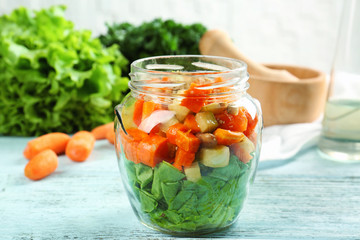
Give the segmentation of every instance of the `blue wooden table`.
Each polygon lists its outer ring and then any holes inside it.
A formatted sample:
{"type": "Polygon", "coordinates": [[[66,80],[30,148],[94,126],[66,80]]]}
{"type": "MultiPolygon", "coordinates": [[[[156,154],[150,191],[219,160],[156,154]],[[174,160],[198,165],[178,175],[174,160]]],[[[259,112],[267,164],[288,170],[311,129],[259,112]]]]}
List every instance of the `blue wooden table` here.
{"type": "MultiPolygon", "coordinates": [[[[133,213],[122,185],[113,148],[107,141],[97,141],[93,152],[86,162],[76,164],[63,155],[59,159],[59,166],[55,173],[41,181],[33,182],[24,177],[23,171],[27,161],[21,154],[29,138],[0,137],[0,239],[146,239],[170,239],[174,237],[151,230],[140,224],[133,213]]],[[[249,197],[238,221],[230,229],[204,237],[209,238],[256,239],[360,239],[360,164],[346,164],[329,161],[321,158],[314,147],[301,153],[279,166],[270,168],[268,164],[261,164],[249,197]]]]}

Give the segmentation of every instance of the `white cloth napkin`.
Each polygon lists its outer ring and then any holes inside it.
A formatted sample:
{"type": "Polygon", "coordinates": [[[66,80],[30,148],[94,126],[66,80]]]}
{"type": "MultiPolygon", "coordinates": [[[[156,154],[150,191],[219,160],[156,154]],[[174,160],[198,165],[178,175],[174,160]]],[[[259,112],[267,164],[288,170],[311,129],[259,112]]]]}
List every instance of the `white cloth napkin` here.
{"type": "Polygon", "coordinates": [[[302,150],[316,145],[320,136],[321,130],[321,119],[311,123],[306,123],[283,125],[278,125],[267,127],[265,127],[263,131],[262,146],[260,157],[260,161],[284,160],[293,157],[302,150]]]}

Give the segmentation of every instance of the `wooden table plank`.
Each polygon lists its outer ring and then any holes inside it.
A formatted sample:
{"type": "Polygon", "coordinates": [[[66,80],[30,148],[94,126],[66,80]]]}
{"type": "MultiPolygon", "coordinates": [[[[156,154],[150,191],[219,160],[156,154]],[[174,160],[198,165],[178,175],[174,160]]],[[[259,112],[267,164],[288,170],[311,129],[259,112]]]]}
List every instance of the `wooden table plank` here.
{"type": "MultiPolygon", "coordinates": [[[[163,239],[172,239],[173,237],[149,229],[140,224],[133,213],[122,185],[113,148],[105,141],[98,141],[91,157],[85,163],[75,163],[62,156],[56,173],[41,181],[33,182],[23,177],[23,170],[27,161],[21,156],[22,150],[29,138],[14,138],[0,137],[0,178],[0,239],[163,239]]],[[[206,236],[215,238],[260,239],[360,239],[360,164],[345,164],[327,161],[318,156],[314,148],[306,151],[282,166],[258,171],[256,179],[245,207],[238,221],[230,228],[222,232],[206,236]]]]}

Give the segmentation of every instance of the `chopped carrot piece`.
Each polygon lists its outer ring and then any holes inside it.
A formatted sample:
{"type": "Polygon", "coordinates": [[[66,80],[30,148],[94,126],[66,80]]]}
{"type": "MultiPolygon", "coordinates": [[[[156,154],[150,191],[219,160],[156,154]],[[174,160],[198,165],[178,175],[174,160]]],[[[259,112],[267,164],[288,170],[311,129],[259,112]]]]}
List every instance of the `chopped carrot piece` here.
{"type": "Polygon", "coordinates": [[[142,115],[144,100],[140,99],[138,99],[135,103],[133,117],[133,122],[138,126],[139,126],[142,120],[142,115]]]}
{"type": "Polygon", "coordinates": [[[56,154],[53,150],[49,149],[47,149],[43,151],[34,156],[27,164],[24,170],[24,175],[28,178],[32,180],[39,180],[49,175],[56,170],[56,169],[58,165],[58,158],[56,154]]]}
{"type": "Polygon", "coordinates": [[[139,141],[131,141],[127,143],[127,150],[128,160],[132,161],[137,164],[138,163],[140,163],[140,159],[137,156],[137,150],[140,143],[139,141]]]}
{"type": "Polygon", "coordinates": [[[128,160],[132,161],[136,164],[140,162],[136,156],[137,150],[138,144],[139,146],[140,141],[149,136],[148,135],[148,134],[136,128],[129,128],[131,129],[127,129],[127,131],[128,135],[121,131],[120,133],[122,146],[123,146],[124,152],[125,155],[128,160]]]}
{"type": "Polygon", "coordinates": [[[181,171],[183,166],[188,167],[186,166],[191,166],[191,165],[195,158],[195,153],[189,152],[184,150],[180,148],[179,148],[176,153],[175,160],[173,165],[181,171]]]}
{"type": "Polygon", "coordinates": [[[190,129],[192,133],[197,133],[201,131],[198,125],[198,124],[195,119],[195,116],[191,114],[187,115],[184,121],[184,125],[189,129],[190,129]]]}
{"type": "Polygon", "coordinates": [[[199,139],[189,131],[188,132],[178,131],[176,135],[176,139],[175,141],[177,146],[185,151],[189,152],[193,152],[193,153],[197,152],[201,142],[200,139],[199,139]]]}
{"type": "Polygon", "coordinates": [[[145,138],[140,142],[138,146],[136,155],[139,161],[142,163],[151,167],[155,167],[159,162],[168,158],[168,150],[167,139],[163,137],[156,135],[152,135],[145,138]]]}
{"type": "Polygon", "coordinates": [[[244,110],[244,108],[240,108],[239,112],[237,115],[233,115],[226,112],[214,115],[216,119],[219,124],[219,128],[225,129],[238,132],[243,132],[246,130],[248,121],[247,120],[244,110]]]}
{"type": "Polygon", "coordinates": [[[130,136],[136,141],[140,141],[144,139],[144,138],[148,136],[149,135],[145,132],[139,129],[135,128],[131,128],[126,130],[129,136],[130,136]]]}
{"type": "Polygon", "coordinates": [[[57,132],[53,132],[55,133],[49,133],[36,138],[28,142],[26,147],[24,151],[24,155],[26,158],[30,160],[32,158],[36,155],[44,150],[49,149],[53,150],[56,154],[60,154],[65,152],[66,145],[67,145],[71,137],[67,135],[68,134],[57,132]]]}
{"type": "Polygon", "coordinates": [[[185,97],[182,101],[180,105],[186,107],[192,111],[196,113],[200,111],[203,106],[205,105],[206,101],[209,97],[208,94],[209,94],[213,91],[210,89],[197,89],[197,87],[204,87],[207,85],[198,85],[192,82],[189,88],[189,89],[185,91],[184,95],[185,97]]]}
{"type": "Polygon", "coordinates": [[[107,134],[109,131],[114,129],[114,122],[109,122],[111,123],[104,124],[94,128],[91,132],[94,136],[96,140],[105,139],[107,134]]]}
{"type": "Polygon", "coordinates": [[[219,124],[219,127],[225,129],[233,129],[234,127],[235,122],[234,121],[234,115],[230,114],[226,112],[222,112],[224,113],[216,114],[215,117],[216,119],[219,124]]]}
{"type": "MultiPolygon", "coordinates": [[[[236,116],[235,114],[235,119],[236,123],[235,128],[233,131],[244,132],[247,128],[248,124],[248,120],[245,113],[247,111],[244,107],[240,107],[239,112],[236,116]]],[[[231,130],[230,128],[229,130],[231,130]]]]}
{"type": "Polygon", "coordinates": [[[172,161],[175,157],[177,149],[177,146],[168,142],[168,157],[169,157],[168,161],[171,161],[172,158],[172,161]]]}
{"type": "Polygon", "coordinates": [[[254,130],[256,126],[258,121],[258,117],[256,113],[254,118],[254,120],[251,116],[249,112],[245,109],[245,114],[247,118],[248,122],[247,128],[245,132],[244,130],[244,134],[248,137],[251,135],[254,130]]]}
{"type": "Polygon", "coordinates": [[[178,131],[186,131],[189,129],[186,126],[180,123],[177,123],[169,127],[166,133],[167,138],[170,143],[175,144],[176,144],[176,135],[178,131]]]}
{"type": "Polygon", "coordinates": [[[174,162],[176,161],[174,160],[173,166],[179,170],[179,171],[183,171],[183,169],[181,163],[174,162]]]}
{"type": "Polygon", "coordinates": [[[239,142],[243,140],[245,136],[244,134],[240,132],[235,132],[230,130],[220,129],[222,128],[217,128],[213,134],[215,135],[216,139],[218,144],[223,145],[231,145],[231,144],[239,142]]]}
{"type": "Polygon", "coordinates": [[[123,131],[120,131],[120,139],[123,151],[127,159],[130,160],[130,158],[128,152],[130,138],[128,134],[127,136],[123,131]]]}
{"type": "Polygon", "coordinates": [[[254,118],[254,120],[249,113],[246,114],[250,115],[246,118],[248,118],[248,128],[253,129],[256,127],[258,120],[258,115],[256,114],[254,118]]]}
{"type": "Polygon", "coordinates": [[[65,153],[70,159],[77,162],[81,162],[86,160],[92,151],[94,146],[95,140],[95,139],[94,135],[87,131],[80,131],[73,135],[66,147],[65,153]]]}
{"type": "Polygon", "coordinates": [[[162,109],[162,105],[157,103],[155,103],[151,101],[146,101],[148,102],[144,102],[143,105],[142,116],[142,120],[143,120],[151,115],[151,113],[155,111],[155,110],[159,110],[162,109]]]}

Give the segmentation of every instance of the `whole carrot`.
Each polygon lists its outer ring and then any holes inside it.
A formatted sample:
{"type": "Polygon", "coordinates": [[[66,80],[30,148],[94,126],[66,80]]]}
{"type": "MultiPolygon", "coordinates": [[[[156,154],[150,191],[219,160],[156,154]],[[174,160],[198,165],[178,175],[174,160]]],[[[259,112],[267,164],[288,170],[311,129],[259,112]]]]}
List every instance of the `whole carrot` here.
{"type": "Polygon", "coordinates": [[[44,150],[49,149],[53,150],[56,154],[60,154],[64,152],[67,144],[69,142],[70,138],[67,134],[58,132],[57,132],[46,134],[29,141],[23,153],[25,157],[26,158],[30,160],[31,159],[36,155],[44,150]]]}
{"type": "Polygon", "coordinates": [[[85,161],[88,157],[92,151],[95,142],[95,138],[93,134],[87,131],[80,131],[73,135],[73,136],[68,143],[66,147],[65,153],[71,160],[79,162],[85,161]]]}
{"type": "Polygon", "coordinates": [[[112,128],[109,130],[108,131],[106,135],[107,140],[112,144],[114,145],[115,141],[115,132],[113,128],[112,128]]]}
{"type": "Polygon", "coordinates": [[[52,150],[50,148],[39,153],[32,158],[27,164],[24,170],[24,173],[26,177],[32,180],[39,180],[49,175],[53,172],[54,172],[58,165],[58,159],[56,153],[52,150]]]}
{"type": "Polygon", "coordinates": [[[94,136],[96,140],[105,139],[108,132],[114,128],[114,122],[112,122],[102,125],[99,126],[93,129],[91,132],[94,136]]]}

